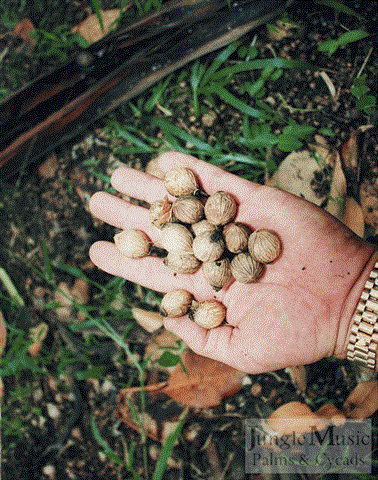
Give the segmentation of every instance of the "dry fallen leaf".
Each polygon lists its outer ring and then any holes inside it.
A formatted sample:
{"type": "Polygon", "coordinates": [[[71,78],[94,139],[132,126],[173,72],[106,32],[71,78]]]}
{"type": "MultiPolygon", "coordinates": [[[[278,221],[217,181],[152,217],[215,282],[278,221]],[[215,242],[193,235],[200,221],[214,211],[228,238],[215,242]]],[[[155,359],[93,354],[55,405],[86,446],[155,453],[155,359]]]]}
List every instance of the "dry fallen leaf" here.
{"type": "Polygon", "coordinates": [[[345,176],[343,170],[340,156],[337,151],[334,157],[334,161],[331,184],[330,187],[329,196],[330,198],[325,209],[327,211],[331,214],[337,218],[341,220],[343,213],[343,205],[346,197],[347,191],[347,185],[345,176]]]}
{"type": "Polygon", "coordinates": [[[188,373],[183,372],[181,365],[177,365],[171,374],[168,381],[168,385],[163,388],[162,392],[179,402],[192,407],[203,408],[211,407],[220,404],[223,398],[231,396],[239,391],[242,386],[242,380],[245,374],[229,366],[217,361],[198,355],[190,350],[186,350],[181,358],[188,373]]]}
{"type": "MultiPolygon", "coordinates": [[[[56,312],[59,317],[68,319],[73,315],[74,309],[74,302],[80,305],[88,304],[90,287],[88,282],[78,277],[71,288],[66,282],[61,282],[58,284],[58,288],[54,293],[54,300],[60,304],[60,306],[56,308],[56,312]]],[[[86,317],[82,310],[77,313],[77,321],[84,321],[86,317]]]]}
{"type": "Polygon", "coordinates": [[[38,325],[29,329],[29,337],[32,339],[33,343],[29,346],[28,350],[29,354],[33,357],[37,357],[38,356],[48,332],[48,326],[44,321],[38,325]]]}
{"type": "Polygon", "coordinates": [[[323,205],[327,200],[327,196],[329,192],[329,180],[327,172],[330,153],[329,149],[325,145],[320,145],[317,150],[314,145],[315,155],[308,150],[299,151],[290,153],[281,163],[271,179],[267,181],[267,185],[274,186],[307,200],[319,206],[323,205]]]}
{"type": "MultiPolygon", "coordinates": [[[[242,380],[246,374],[220,362],[196,354],[190,350],[186,350],[182,356],[182,361],[185,367],[186,371],[185,373],[179,363],[171,373],[168,382],[162,382],[144,387],[151,395],[158,394],[165,394],[175,401],[188,406],[198,408],[207,408],[221,404],[222,399],[233,395],[239,391],[242,386],[242,380]]],[[[140,391],[139,387],[131,389],[124,389],[119,393],[123,396],[140,391]]]]}
{"type": "MultiPolygon", "coordinates": [[[[164,353],[169,348],[178,348],[178,343],[179,337],[168,331],[164,329],[161,333],[157,335],[154,339],[147,344],[144,357],[147,358],[148,356],[151,362],[156,362],[164,353]]],[[[172,367],[167,368],[171,371],[172,367]]]]}
{"type": "Polygon", "coordinates": [[[299,27],[295,24],[281,19],[275,22],[275,24],[269,26],[268,30],[268,34],[269,38],[273,41],[279,41],[289,36],[289,31],[294,28],[298,28],[299,27]]]}
{"type": "Polygon", "coordinates": [[[166,381],[151,385],[144,386],[144,399],[145,411],[141,412],[140,406],[142,403],[141,387],[127,388],[121,390],[118,397],[118,406],[117,411],[121,421],[133,429],[139,432],[143,429],[146,435],[154,440],[164,444],[169,434],[174,431],[178,424],[182,415],[187,412],[187,408],[170,399],[165,395],[161,393],[162,387],[166,385],[166,381]],[[135,412],[138,414],[136,419],[135,412]]]}
{"type": "Polygon", "coordinates": [[[294,386],[298,388],[300,391],[305,392],[307,387],[307,374],[305,366],[294,366],[290,367],[287,367],[285,371],[289,374],[292,382],[294,386]]]}
{"type": "Polygon", "coordinates": [[[353,197],[347,197],[345,200],[344,214],[342,219],[343,223],[355,233],[362,238],[364,238],[365,230],[365,223],[364,216],[362,208],[353,197]]]}
{"type": "MultiPolygon", "coordinates": [[[[111,9],[107,10],[100,10],[100,14],[102,19],[103,25],[103,31],[95,13],[91,15],[79,24],[72,28],[72,33],[78,33],[90,44],[91,44],[99,40],[112,30],[114,30],[117,26],[117,20],[120,18],[122,11],[121,9],[111,9]]],[[[124,8],[125,11],[130,5],[124,8]]]]}
{"type": "Polygon", "coordinates": [[[35,29],[34,25],[33,24],[30,19],[26,18],[18,22],[14,28],[12,32],[13,37],[18,37],[22,39],[23,41],[27,43],[33,48],[36,44],[36,39],[34,38],[30,35],[35,29]]]}
{"type": "Polygon", "coordinates": [[[348,418],[359,419],[364,419],[373,415],[378,409],[378,381],[367,381],[365,382],[360,382],[349,395],[343,406],[343,411],[348,418]]]}
{"type": "Polygon", "coordinates": [[[357,179],[358,165],[358,130],[352,129],[348,138],[341,146],[341,158],[345,169],[353,174],[354,178],[357,179]]]}

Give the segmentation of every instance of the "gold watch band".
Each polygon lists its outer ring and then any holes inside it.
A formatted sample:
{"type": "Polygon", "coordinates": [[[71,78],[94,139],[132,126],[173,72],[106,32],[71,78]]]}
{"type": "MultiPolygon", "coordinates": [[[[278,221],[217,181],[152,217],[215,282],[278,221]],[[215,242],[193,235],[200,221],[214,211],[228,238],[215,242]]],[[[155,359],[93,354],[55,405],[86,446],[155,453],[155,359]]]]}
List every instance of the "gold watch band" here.
{"type": "Polygon", "coordinates": [[[378,262],[376,262],[372,270],[366,283],[355,312],[352,318],[353,322],[347,348],[347,358],[370,368],[375,369],[377,360],[378,340],[378,262]]]}

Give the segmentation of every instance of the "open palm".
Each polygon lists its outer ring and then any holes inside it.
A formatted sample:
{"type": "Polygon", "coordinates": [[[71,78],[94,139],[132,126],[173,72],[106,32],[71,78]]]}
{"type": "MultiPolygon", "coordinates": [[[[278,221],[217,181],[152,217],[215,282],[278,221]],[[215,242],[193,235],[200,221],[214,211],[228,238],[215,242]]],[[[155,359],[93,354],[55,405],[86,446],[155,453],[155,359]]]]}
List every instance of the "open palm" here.
{"type": "MultiPolygon", "coordinates": [[[[196,352],[228,364],[240,370],[255,373],[274,370],[292,365],[307,364],[329,355],[343,356],[349,323],[371,262],[374,250],[333,217],[311,203],[277,189],[252,183],[185,154],[170,152],[161,155],[158,160],[160,168],[164,171],[180,166],[189,168],[196,173],[205,191],[210,194],[220,190],[230,192],[238,202],[237,221],[249,225],[252,229],[266,228],[278,233],[283,245],[282,253],[275,263],[267,266],[261,279],[256,283],[246,285],[234,282],[216,293],[205,281],[200,270],[192,275],[177,274],[164,266],[161,259],[150,257],[135,260],[124,257],[111,242],[97,242],[91,247],[90,256],[94,263],[103,270],[160,292],[166,292],[176,288],[183,288],[191,292],[197,301],[213,298],[220,300],[227,308],[227,323],[211,330],[204,330],[186,317],[165,320],[165,327],[178,335],[196,352]]],[[[145,231],[155,244],[159,245],[160,231],[151,224],[148,210],[101,191],[91,198],[90,209],[95,216],[118,228],[136,228],[145,231]]],[[[117,169],[112,176],[112,185],[119,191],[131,197],[150,202],[163,198],[167,193],[161,179],[127,167],[117,169]]]]}

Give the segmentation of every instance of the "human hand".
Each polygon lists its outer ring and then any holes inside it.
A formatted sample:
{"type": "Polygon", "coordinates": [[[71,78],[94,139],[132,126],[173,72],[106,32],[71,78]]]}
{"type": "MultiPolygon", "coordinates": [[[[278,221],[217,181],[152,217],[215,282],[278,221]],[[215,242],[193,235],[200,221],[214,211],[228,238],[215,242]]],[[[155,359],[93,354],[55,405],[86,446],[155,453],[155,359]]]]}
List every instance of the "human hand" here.
{"type": "MultiPolygon", "coordinates": [[[[100,269],[160,292],[181,288],[191,292],[197,301],[216,298],[227,307],[227,323],[208,331],[200,327],[186,317],[175,319],[165,318],[164,323],[166,328],[181,337],[188,346],[197,353],[223,362],[243,371],[254,373],[271,371],[293,365],[309,364],[329,355],[346,357],[346,342],[352,316],[367,277],[377,257],[374,248],[355,235],[335,218],[311,203],[278,189],[253,183],[185,154],[171,152],[160,155],[157,161],[163,172],[182,165],[195,172],[206,192],[210,195],[221,189],[232,194],[239,204],[236,220],[248,225],[253,229],[266,228],[276,232],[282,241],[283,248],[280,257],[267,268],[259,281],[252,284],[232,283],[216,293],[205,281],[200,270],[192,275],[176,274],[163,265],[162,260],[154,257],[130,259],[122,255],[112,242],[97,242],[90,248],[90,258],[100,269]]],[[[118,228],[136,228],[146,232],[155,245],[159,245],[160,231],[151,224],[147,210],[104,192],[98,192],[91,198],[90,209],[93,215],[118,228]]],[[[162,180],[137,170],[121,167],[113,173],[111,181],[114,188],[128,196],[149,202],[162,198],[167,194],[162,180]]]]}

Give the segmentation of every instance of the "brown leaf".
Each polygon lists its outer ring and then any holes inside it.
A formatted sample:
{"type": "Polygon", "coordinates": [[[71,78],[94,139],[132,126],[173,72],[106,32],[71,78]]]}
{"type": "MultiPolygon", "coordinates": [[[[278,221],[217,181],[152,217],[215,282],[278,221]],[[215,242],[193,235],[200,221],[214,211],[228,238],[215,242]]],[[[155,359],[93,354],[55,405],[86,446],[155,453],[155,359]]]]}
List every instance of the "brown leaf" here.
{"type": "MultiPolygon", "coordinates": [[[[178,344],[179,337],[168,331],[164,329],[161,333],[157,335],[154,339],[147,344],[145,352],[145,358],[149,357],[152,362],[156,362],[167,349],[166,347],[177,348],[178,344]]],[[[172,370],[172,367],[167,367],[171,370],[172,370]]]]}
{"type": "Polygon", "coordinates": [[[122,422],[139,433],[142,427],[147,436],[158,442],[165,443],[167,437],[177,426],[182,415],[186,414],[187,408],[175,402],[165,395],[161,393],[162,388],[166,385],[166,381],[151,385],[144,386],[144,399],[145,411],[141,413],[142,397],[141,388],[139,387],[121,389],[119,394],[117,412],[122,422]],[[133,410],[137,412],[138,418],[133,414],[133,410]],[[131,404],[134,408],[129,408],[131,404]]]}
{"type": "Polygon", "coordinates": [[[345,176],[342,167],[340,155],[336,151],[335,158],[330,189],[329,195],[330,199],[328,202],[326,209],[332,215],[341,220],[343,212],[343,204],[346,197],[347,189],[347,185],[345,176]]]}
{"type": "Polygon", "coordinates": [[[354,389],[348,397],[343,406],[343,411],[348,418],[363,419],[370,417],[378,410],[378,381],[368,381],[366,382],[360,382],[354,389]]]}
{"type": "Polygon", "coordinates": [[[298,388],[300,391],[305,392],[307,387],[307,374],[305,366],[291,366],[293,367],[289,367],[285,370],[290,374],[291,380],[294,386],[298,388]]]}
{"type": "MultiPolygon", "coordinates": [[[[95,13],[91,15],[79,24],[72,28],[72,33],[78,33],[90,44],[94,43],[104,37],[109,32],[117,27],[117,21],[120,17],[122,10],[120,9],[111,9],[107,10],[100,10],[101,15],[103,24],[103,31],[95,13]]],[[[124,10],[125,10],[131,6],[127,5],[124,10]]]]}
{"type": "Polygon", "coordinates": [[[289,31],[294,28],[298,28],[299,27],[295,24],[281,19],[276,21],[274,25],[269,25],[268,31],[268,35],[271,40],[274,41],[279,41],[289,36],[290,36],[289,31]]]}
{"type": "Polygon", "coordinates": [[[44,321],[38,325],[29,329],[29,337],[32,339],[33,343],[29,346],[28,350],[29,354],[33,357],[37,357],[38,356],[43,344],[43,342],[47,336],[48,330],[48,326],[44,321]]]}
{"type": "Polygon", "coordinates": [[[267,185],[273,186],[303,198],[319,206],[323,204],[327,199],[328,189],[323,187],[327,187],[327,180],[325,175],[327,164],[326,160],[330,151],[323,147],[316,152],[316,159],[309,150],[304,150],[290,153],[281,163],[271,179],[266,182],[267,185]],[[325,157],[318,152],[328,152],[325,157]]]}
{"type": "Polygon", "coordinates": [[[355,199],[351,197],[347,197],[345,201],[344,215],[342,219],[343,223],[355,233],[362,238],[364,238],[365,228],[364,213],[363,215],[362,207],[357,203],[355,199]]]}
{"type": "Polygon", "coordinates": [[[26,18],[18,22],[16,26],[14,28],[12,34],[14,37],[18,37],[22,39],[23,41],[27,43],[33,48],[36,44],[36,39],[31,37],[31,33],[36,29],[30,19],[26,18]]]}
{"type": "Polygon", "coordinates": [[[352,129],[348,138],[341,147],[341,156],[344,167],[348,170],[352,171],[355,177],[357,177],[358,165],[358,130],[352,129]]]}
{"type": "Polygon", "coordinates": [[[192,407],[205,408],[220,404],[223,398],[230,396],[238,392],[242,386],[242,380],[245,374],[229,366],[217,361],[198,355],[190,350],[187,350],[183,355],[182,360],[188,373],[183,372],[181,365],[177,365],[171,374],[168,381],[168,385],[162,389],[162,392],[179,402],[192,407]]]}

